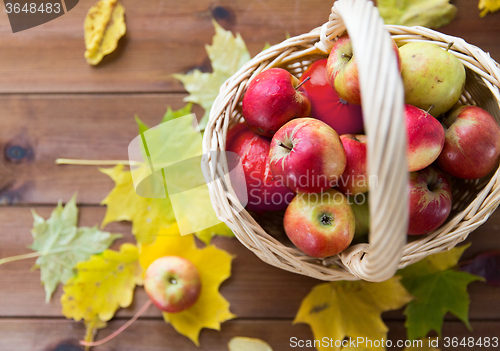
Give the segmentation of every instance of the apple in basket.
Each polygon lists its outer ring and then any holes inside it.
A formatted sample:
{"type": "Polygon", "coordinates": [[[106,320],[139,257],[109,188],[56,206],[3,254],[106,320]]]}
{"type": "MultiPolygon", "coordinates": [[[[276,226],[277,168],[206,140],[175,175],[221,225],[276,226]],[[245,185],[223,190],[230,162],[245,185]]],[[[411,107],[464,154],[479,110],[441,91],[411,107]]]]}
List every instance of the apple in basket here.
{"type": "Polygon", "coordinates": [[[443,150],[437,161],[437,165],[445,172],[455,177],[463,179],[474,179],[484,177],[494,170],[498,163],[500,152],[500,127],[493,117],[485,110],[476,106],[463,106],[451,111],[447,117],[442,120],[443,124],[446,129],[446,138],[443,150]]]}
{"type": "Polygon", "coordinates": [[[427,112],[419,108],[406,104],[405,111],[407,135],[407,140],[408,144],[407,153],[409,172],[417,171],[425,168],[433,163],[439,156],[443,148],[445,140],[445,133],[444,129],[439,121],[427,112]]]}
{"type": "Polygon", "coordinates": [[[409,188],[409,224],[408,235],[420,235],[429,233],[440,227],[443,224],[450,214],[452,202],[452,192],[451,185],[445,173],[435,167],[431,166],[417,172],[410,173],[409,188]]]}
{"type": "MultiPolygon", "coordinates": [[[[247,195],[248,199],[247,209],[256,211],[275,210],[284,210],[295,194],[281,182],[274,178],[269,166],[269,160],[270,140],[254,133],[243,122],[229,130],[227,139],[226,150],[237,154],[241,161],[245,177],[247,195]]],[[[243,187],[233,186],[236,192],[243,187]]]]}
{"type": "Polygon", "coordinates": [[[201,292],[202,287],[199,273],[195,265],[190,261],[182,257],[174,256],[164,256],[154,261],[147,269],[145,273],[144,286],[146,292],[153,303],[162,311],[170,313],[180,312],[192,306],[197,300],[201,292]]]}
{"type": "Polygon", "coordinates": [[[353,211],[346,198],[342,193],[334,189],[330,189],[321,193],[298,193],[287,208],[284,218],[284,228],[287,235],[294,245],[306,254],[313,257],[323,258],[335,255],[346,249],[350,244],[354,236],[355,228],[355,219],[353,211]]]}
{"type": "MultiPolygon", "coordinates": [[[[352,45],[348,34],[344,34],[335,42],[329,55],[327,65],[327,79],[332,87],[333,87],[341,98],[351,103],[357,104],[361,104],[361,98],[360,87],[358,77],[358,69],[355,56],[352,49],[352,45]]],[[[397,57],[398,68],[401,68],[401,64],[399,50],[395,42],[392,40],[393,49],[397,57]]]]}
{"type": "Polygon", "coordinates": [[[340,136],[341,141],[346,153],[346,168],[338,183],[338,187],[345,195],[349,196],[367,192],[369,189],[369,178],[368,178],[366,161],[367,149],[366,147],[367,137],[364,135],[345,134],[340,136]]]}
{"type": "Polygon", "coordinates": [[[246,122],[253,131],[264,136],[271,137],[282,126],[287,122],[296,117],[302,117],[309,116],[311,108],[311,104],[303,87],[299,86],[299,80],[286,70],[279,68],[271,68],[260,73],[251,81],[244,95],[242,103],[242,112],[246,122]]]}
{"type": "Polygon", "coordinates": [[[313,118],[298,118],[289,122],[279,129],[272,139],[269,157],[270,167],[274,176],[295,192],[317,193],[336,185],[346,166],[346,155],[338,134],[325,123],[313,118]]]}
{"type": "Polygon", "coordinates": [[[419,107],[427,111],[434,116],[437,117],[446,112],[456,104],[460,97],[465,83],[466,77],[464,65],[451,53],[435,44],[422,42],[414,42],[403,45],[400,49],[402,72],[402,76],[405,92],[405,97],[406,103],[419,107]]]}
{"type": "Polygon", "coordinates": [[[336,91],[328,82],[326,76],[326,71],[327,59],[322,59],[315,62],[305,71],[299,80],[302,82],[309,78],[309,81],[302,86],[306,90],[311,103],[311,117],[318,119],[324,122],[334,129],[339,135],[344,134],[358,134],[363,132],[363,120],[362,109],[360,105],[350,103],[340,98],[336,91]]]}

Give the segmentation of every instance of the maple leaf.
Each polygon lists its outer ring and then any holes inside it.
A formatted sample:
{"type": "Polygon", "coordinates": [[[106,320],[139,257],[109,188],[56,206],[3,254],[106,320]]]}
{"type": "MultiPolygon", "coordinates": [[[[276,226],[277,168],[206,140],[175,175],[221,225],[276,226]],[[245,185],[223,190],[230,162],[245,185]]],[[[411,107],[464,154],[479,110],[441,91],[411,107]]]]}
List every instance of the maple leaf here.
{"type": "Polygon", "coordinates": [[[44,286],[46,294],[46,302],[48,302],[59,283],[64,283],[75,275],[73,268],[78,262],[87,260],[91,255],[105,251],[120,235],[101,231],[94,227],[77,227],[78,217],[78,210],[76,206],[76,195],[63,207],[60,201],[47,221],[32,210],[34,221],[32,232],[33,238],[33,244],[29,247],[40,254],[36,261],[35,267],[41,270],[41,280],[44,286]]]}
{"type": "MultiPolygon", "coordinates": [[[[112,168],[104,169],[100,170],[112,178],[116,185],[113,189],[100,204],[107,205],[107,210],[102,225],[102,227],[111,222],[118,221],[132,221],[132,232],[135,236],[138,243],[142,243],[146,244],[151,243],[155,240],[161,228],[167,228],[176,222],[171,202],[169,198],[147,198],[139,196],[135,191],[132,178],[131,171],[123,171],[123,165],[119,165],[112,168]]],[[[207,245],[214,235],[219,235],[233,237],[233,233],[223,222],[217,225],[197,232],[194,234],[207,245]]]]}
{"type": "Polygon", "coordinates": [[[126,27],[124,18],[125,10],[123,6],[115,0],[101,0],[89,9],[84,22],[84,31],[86,50],[84,55],[88,63],[92,65],[97,65],[102,59],[106,55],[112,52],[116,49],[119,39],[126,33],[126,27]]]}
{"type": "MultiPolygon", "coordinates": [[[[192,103],[188,103],[183,107],[177,110],[173,111],[169,105],[167,109],[167,110],[162,119],[159,124],[170,121],[174,119],[188,115],[192,113],[192,103]]],[[[136,123],[138,124],[139,132],[139,134],[143,133],[147,130],[150,128],[145,124],[145,123],[140,120],[138,116],[135,116],[136,123]]]]}
{"type": "MultiPolygon", "coordinates": [[[[324,336],[335,341],[342,341],[345,337],[355,338],[360,337],[374,341],[387,338],[388,327],[382,322],[381,313],[385,311],[401,308],[412,299],[399,280],[399,277],[394,277],[386,281],[378,283],[372,283],[361,281],[343,281],[319,284],[313,288],[303,301],[293,323],[306,323],[310,325],[316,340],[321,340],[324,336]]],[[[320,345],[319,350],[330,350],[333,348],[320,345]]],[[[366,345],[365,350],[380,349],[369,347],[374,345],[366,345]]],[[[341,350],[334,347],[333,350],[341,350]]]]}
{"type": "Polygon", "coordinates": [[[459,319],[470,329],[468,317],[469,303],[469,296],[466,288],[471,282],[483,279],[468,273],[455,270],[459,259],[468,245],[454,248],[452,250],[432,255],[398,272],[402,277],[401,283],[416,298],[409,303],[404,312],[406,319],[405,325],[407,329],[408,339],[413,340],[426,337],[429,331],[434,330],[441,336],[441,331],[445,314],[449,311],[459,319]]]}
{"type": "Polygon", "coordinates": [[[203,73],[197,69],[188,74],[174,74],[173,77],[183,82],[184,88],[191,94],[183,100],[199,104],[206,111],[199,124],[200,130],[204,130],[208,121],[210,110],[222,84],[247,62],[250,60],[250,55],[243,40],[239,34],[234,35],[229,31],[224,30],[214,19],[213,24],[215,28],[215,33],[211,47],[206,44],[206,50],[212,65],[213,73],[203,73]]]}
{"type": "Polygon", "coordinates": [[[390,24],[410,26],[423,26],[431,28],[437,28],[445,25],[452,21],[455,17],[458,9],[453,5],[449,3],[449,0],[377,0],[377,6],[381,16],[386,24],[390,24]]]}
{"type": "Polygon", "coordinates": [[[480,15],[482,17],[486,16],[486,14],[495,12],[499,10],[500,10],[500,0],[480,0],[478,6],[479,9],[481,10],[480,15]]]}
{"type": "Polygon", "coordinates": [[[133,293],[136,285],[142,285],[143,272],[138,260],[139,256],[137,247],[132,244],[126,243],[121,245],[120,251],[106,250],[102,254],[92,256],[89,260],[76,264],[77,272],[76,276],[67,281],[63,288],[64,293],[61,298],[62,312],[65,317],[77,321],[84,320],[87,330],[85,341],[91,341],[95,330],[105,327],[105,323],[111,319],[119,307],[124,308],[130,306],[133,298],[133,293]]]}
{"type": "Polygon", "coordinates": [[[180,236],[178,226],[174,223],[171,227],[161,230],[155,242],[151,244],[144,244],[140,246],[140,263],[144,270],[155,260],[164,256],[180,256],[189,260],[198,268],[202,284],[201,294],[195,304],[186,310],[176,313],[163,313],[164,320],[169,323],[180,333],[191,339],[199,347],[198,337],[202,328],[220,330],[220,323],[236,317],[229,310],[229,302],[219,293],[219,285],[230,276],[232,256],[226,252],[211,245],[199,250],[196,246],[193,235],[180,236]]]}

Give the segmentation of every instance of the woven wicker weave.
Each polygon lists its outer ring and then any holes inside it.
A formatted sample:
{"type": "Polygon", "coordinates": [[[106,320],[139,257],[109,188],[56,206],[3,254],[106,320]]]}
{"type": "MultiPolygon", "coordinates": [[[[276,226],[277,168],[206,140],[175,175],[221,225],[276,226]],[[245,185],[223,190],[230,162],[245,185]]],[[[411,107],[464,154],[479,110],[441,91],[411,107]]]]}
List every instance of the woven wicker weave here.
{"type": "Polygon", "coordinates": [[[282,67],[299,77],[314,60],[327,57],[335,38],[347,30],[352,40],[359,70],[365,128],[368,139],[368,173],[378,177],[378,184],[370,188],[370,226],[369,243],[355,245],[338,255],[325,259],[312,258],[293,247],[287,246],[265,231],[249,213],[243,209],[236,198],[228,176],[227,162],[223,153],[212,153],[201,163],[205,171],[218,181],[208,184],[212,203],[218,216],[225,221],[242,243],[264,261],[279,268],[327,281],[363,279],[369,281],[382,281],[392,276],[396,270],[432,254],[449,249],[467,238],[468,234],[485,222],[500,203],[499,171],[486,178],[471,181],[453,180],[453,209],[449,220],[435,232],[408,242],[406,232],[408,220],[406,136],[403,114],[404,94],[402,83],[390,42],[389,33],[399,46],[412,41],[432,42],[444,48],[453,42],[450,52],[462,61],[467,71],[465,90],[460,100],[462,104],[475,104],[487,110],[500,122],[500,70],[498,64],[486,53],[461,39],[420,27],[389,26],[384,24],[372,2],[367,0],[338,0],[334,5],[328,22],[306,34],[291,38],[260,53],[224,83],[212,108],[203,141],[204,152],[225,150],[227,132],[230,127],[242,121],[241,101],[247,85],[260,71],[273,67],[282,67]]]}

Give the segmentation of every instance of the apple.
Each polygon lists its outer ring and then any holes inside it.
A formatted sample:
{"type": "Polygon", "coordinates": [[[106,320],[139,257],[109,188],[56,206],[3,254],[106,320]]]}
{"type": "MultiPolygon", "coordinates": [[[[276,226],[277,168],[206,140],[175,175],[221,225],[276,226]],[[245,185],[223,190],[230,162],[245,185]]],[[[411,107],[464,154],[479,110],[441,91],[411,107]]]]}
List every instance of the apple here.
{"type": "Polygon", "coordinates": [[[347,201],[347,198],[340,192],[334,189],[330,189],[324,192],[311,194],[303,193],[298,193],[289,205],[285,213],[284,220],[284,228],[287,235],[293,244],[307,255],[318,258],[322,258],[335,255],[346,249],[350,244],[354,236],[355,226],[355,219],[353,211],[347,201]]]}
{"type": "Polygon", "coordinates": [[[251,81],[244,95],[242,103],[242,112],[246,122],[250,128],[256,133],[264,136],[271,137],[282,126],[293,118],[309,116],[311,108],[311,104],[303,87],[298,87],[300,83],[299,80],[286,70],[279,68],[271,68],[260,73],[251,81]]]}
{"type": "Polygon", "coordinates": [[[202,287],[199,273],[195,265],[190,261],[182,257],[174,256],[165,256],[157,259],[148,267],[145,273],[144,284],[145,291],[153,303],[162,311],[170,313],[176,313],[187,309],[193,305],[197,300],[201,292],[202,287]]]}
{"type": "Polygon", "coordinates": [[[433,163],[439,156],[443,148],[445,140],[445,132],[440,122],[430,114],[423,110],[414,106],[406,104],[405,108],[405,112],[407,135],[407,142],[408,144],[407,153],[409,172],[417,171],[425,168],[433,163]]]}
{"type": "MultiPolygon", "coordinates": [[[[348,102],[356,104],[361,104],[361,96],[358,75],[358,69],[355,56],[353,52],[351,42],[348,34],[344,34],[335,42],[329,55],[327,63],[327,79],[329,83],[336,91],[341,98],[348,102]]],[[[392,41],[393,49],[397,57],[398,68],[401,68],[399,50],[393,39],[392,41]]]]}
{"type": "Polygon", "coordinates": [[[313,118],[298,118],[289,122],[279,129],[272,139],[269,156],[270,168],[274,176],[279,179],[287,186],[296,192],[314,193],[323,191],[336,185],[346,166],[346,155],[338,134],[325,123],[313,118]]]}
{"type": "Polygon", "coordinates": [[[409,188],[409,222],[408,235],[419,235],[426,234],[433,231],[441,226],[449,216],[451,210],[452,200],[452,192],[451,185],[446,174],[435,167],[431,166],[417,172],[410,173],[409,188]]]}
{"type": "MultiPolygon", "coordinates": [[[[280,210],[284,210],[295,194],[281,182],[274,178],[269,166],[269,160],[270,140],[254,133],[244,123],[240,123],[229,130],[227,138],[226,151],[235,152],[239,157],[244,171],[248,202],[246,208],[253,211],[280,210]]],[[[236,185],[235,190],[240,189],[236,185]]]]}
{"type": "Polygon", "coordinates": [[[481,108],[476,106],[463,106],[454,110],[445,118],[443,118],[443,125],[446,129],[445,133],[446,137],[443,150],[437,160],[437,165],[445,172],[455,177],[463,179],[474,179],[484,177],[494,170],[497,165],[500,154],[500,127],[494,118],[488,112],[481,108]]]}
{"type": "Polygon", "coordinates": [[[370,227],[370,215],[369,210],[368,197],[369,193],[365,193],[352,196],[348,196],[348,201],[353,211],[355,219],[355,229],[354,238],[359,239],[365,236],[369,233],[370,227]]]}
{"type": "Polygon", "coordinates": [[[341,99],[335,90],[328,82],[326,76],[326,71],[327,59],[322,59],[313,63],[303,74],[299,80],[302,82],[309,78],[309,80],[303,87],[307,93],[311,103],[311,117],[318,119],[324,122],[334,129],[339,135],[344,134],[358,134],[364,131],[362,109],[360,105],[350,103],[345,100],[341,99]]]}
{"type": "Polygon", "coordinates": [[[427,111],[434,116],[438,117],[453,107],[460,97],[464,86],[466,78],[464,65],[453,54],[433,43],[421,42],[413,42],[403,45],[400,50],[402,69],[402,76],[405,92],[405,97],[406,103],[419,107],[427,111]]]}
{"type": "Polygon", "coordinates": [[[338,184],[338,189],[348,196],[367,192],[369,189],[369,182],[366,165],[366,159],[367,151],[366,147],[367,137],[364,135],[345,134],[340,136],[342,144],[345,150],[346,158],[346,166],[338,184]]]}

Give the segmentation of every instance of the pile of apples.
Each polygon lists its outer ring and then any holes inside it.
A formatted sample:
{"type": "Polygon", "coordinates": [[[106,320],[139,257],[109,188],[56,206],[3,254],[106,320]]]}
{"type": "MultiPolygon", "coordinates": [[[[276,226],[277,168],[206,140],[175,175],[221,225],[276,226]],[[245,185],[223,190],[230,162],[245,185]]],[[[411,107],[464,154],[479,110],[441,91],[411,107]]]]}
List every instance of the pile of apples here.
{"type": "MultiPolygon", "coordinates": [[[[286,209],[283,222],[285,231],[291,242],[307,255],[320,258],[336,255],[348,247],[355,236],[365,236],[369,230],[369,213],[367,197],[370,183],[378,181],[367,174],[366,159],[366,137],[363,133],[363,120],[371,117],[362,113],[356,58],[352,51],[349,35],[343,34],[334,44],[329,57],[315,62],[303,74],[299,80],[286,70],[279,68],[268,69],[258,74],[250,83],[243,97],[242,112],[246,123],[238,124],[228,132],[226,150],[239,154],[244,169],[248,199],[247,209],[259,212],[286,209]]],[[[393,40],[393,49],[405,89],[405,110],[409,183],[409,235],[422,235],[434,231],[446,221],[452,208],[451,178],[474,179],[487,176],[497,167],[500,153],[500,126],[488,112],[476,106],[463,106],[458,103],[466,81],[465,67],[449,50],[429,42],[412,42],[398,47],[393,40]]]]}

